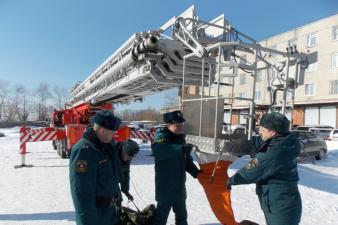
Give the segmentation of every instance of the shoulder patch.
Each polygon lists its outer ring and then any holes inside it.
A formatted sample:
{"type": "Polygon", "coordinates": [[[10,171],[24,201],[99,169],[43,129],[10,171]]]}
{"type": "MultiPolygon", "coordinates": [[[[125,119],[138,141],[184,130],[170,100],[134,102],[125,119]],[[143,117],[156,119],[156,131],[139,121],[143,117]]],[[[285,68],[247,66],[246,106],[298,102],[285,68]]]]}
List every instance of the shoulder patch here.
{"type": "Polygon", "coordinates": [[[78,160],[75,165],[75,171],[78,173],[86,173],[88,169],[88,162],[85,160],[78,160]]]}
{"type": "Polygon", "coordinates": [[[249,170],[259,165],[257,158],[253,158],[255,159],[250,160],[248,164],[247,164],[245,168],[247,169],[245,170],[249,170]]]}

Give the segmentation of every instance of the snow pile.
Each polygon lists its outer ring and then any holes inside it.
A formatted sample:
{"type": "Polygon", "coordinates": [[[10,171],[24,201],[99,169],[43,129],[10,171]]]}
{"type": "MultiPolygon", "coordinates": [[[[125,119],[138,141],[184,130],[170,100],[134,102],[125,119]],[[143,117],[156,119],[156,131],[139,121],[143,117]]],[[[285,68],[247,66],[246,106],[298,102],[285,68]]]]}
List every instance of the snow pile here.
{"type": "MultiPolygon", "coordinates": [[[[27,148],[28,152],[26,162],[35,166],[31,168],[14,169],[14,165],[20,164],[18,128],[0,129],[6,136],[0,138],[0,169],[1,173],[0,180],[0,225],[75,225],[74,209],[70,195],[68,176],[68,160],[59,158],[53,149],[50,141],[46,142],[28,143],[27,148]]],[[[310,160],[304,161],[299,164],[300,181],[299,186],[303,202],[302,224],[307,225],[321,224],[332,225],[337,224],[338,212],[338,142],[327,142],[329,150],[328,157],[321,161],[317,161],[314,166],[310,160]]],[[[131,171],[131,192],[134,196],[136,205],[141,209],[154,202],[154,162],[150,154],[150,144],[141,144],[141,150],[138,156],[133,160],[131,171]]],[[[219,224],[212,212],[202,188],[197,180],[187,175],[187,189],[188,195],[187,204],[189,225],[215,225],[219,224]]],[[[260,209],[255,192],[255,185],[233,186],[232,199],[234,212],[237,221],[248,219],[265,225],[264,216],[260,209]]],[[[229,171],[230,176],[247,163],[249,157],[244,157],[233,163],[229,171]]],[[[174,224],[174,218],[172,212],[168,220],[168,224],[174,224]]],[[[134,208],[133,204],[125,202],[130,208],[134,208]]]]}

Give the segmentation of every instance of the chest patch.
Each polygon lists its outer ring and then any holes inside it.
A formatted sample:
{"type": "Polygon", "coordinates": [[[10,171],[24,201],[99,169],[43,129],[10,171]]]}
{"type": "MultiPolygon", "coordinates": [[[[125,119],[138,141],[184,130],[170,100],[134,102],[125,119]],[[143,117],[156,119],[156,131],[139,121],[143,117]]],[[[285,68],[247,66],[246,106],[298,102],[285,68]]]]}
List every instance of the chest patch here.
{"type": "Polygon", "coordinates": [[[156,143],[164,143],[166,139],[165,138],[161,138],[161,139],[156,140],[156,143]]]}
{"type": "Polygon", "coordinates": [[[249,170],[259,165],[258,161],[255,157],[254,159],[250,160],[248,164],[247,164],[245,168],[248,170],[249,170]]]}
{"type": "Polygon", "coordinates": [[[86,173],[88,169],[88,162],[85,160],[78,160],[76,163],[75,171],[78,173],[86,173]]]}

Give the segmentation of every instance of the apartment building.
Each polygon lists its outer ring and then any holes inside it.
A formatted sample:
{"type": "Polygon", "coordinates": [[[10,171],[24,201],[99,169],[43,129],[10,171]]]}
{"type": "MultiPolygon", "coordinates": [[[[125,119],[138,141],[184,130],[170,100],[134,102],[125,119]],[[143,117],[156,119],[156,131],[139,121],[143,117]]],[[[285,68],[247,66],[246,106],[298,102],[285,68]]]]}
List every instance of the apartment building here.
{"type": "MultiPolygon", "coordinates": [[[[309,62],[308,68],[300,75],[298,86],[294,93],[287,93],[289,101],[291,101],[291,95],[294,94],[294,107],[288,111],[288,116],[293,118],[293,124],[300,125],[330,125],[334,127],[338,127],[338,14],[334,15],[286,32],[269,38],[260,42],[262,46],[285,52],[288,47],[297,45],[297,51],[307,53],[309,62]]],[[[266,70],[258,70],[256,78],[256,85],[255,92],[252,91],[253,79],[251,74],[242,72],[232,81],[235,83],[234,96],[243,97],[249,97],[254,96],[258,107],[255,112],[262,112],[267,110],[272,98],[267,88],[268,84],[268,74],[273,77],[276,72],[271,68],[270,71],[266,70]]],[[[233,111],[230,119],[229,106],[225,104],[224,115],[224,121],[228,123],[237,124],[246,123],[246,117],[243,115],[248,113],[249,106],[247,101],[235,101],[233,104],[233,111]]],[[[290,67],[289,77],[295,77],[295,69],[290,67]]],[[[281,107],[281,96],[278,96],[277,107],[281,107]]],[[[250,61],[250,56],[243,55],[241,59],[250,61]]],[[[271,61],[275,56],[272,54],[268,56],[271,61]]],[[[277,56],[275,61],[278,62],[277,56]]],[[[224,90],[230,92],[229,90],[224,90]]]]}

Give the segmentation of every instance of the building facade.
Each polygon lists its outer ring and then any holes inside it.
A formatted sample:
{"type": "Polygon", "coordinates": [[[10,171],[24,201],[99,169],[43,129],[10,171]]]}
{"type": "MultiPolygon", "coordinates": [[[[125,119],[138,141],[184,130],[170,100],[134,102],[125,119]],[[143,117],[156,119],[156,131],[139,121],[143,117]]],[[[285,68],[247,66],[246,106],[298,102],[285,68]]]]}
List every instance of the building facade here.
{"type": "MultiPolygon", "coordinates": [[[[287,93],[288,98],[291,102],[291,97],[294,93],[294,106],[288,112],[288,116],[292,116],[294,125],[329,125],[334,127],[338,127],[338,14],[334,15],[306,25],[269,38],[260,42],[262,46],[285,52],[287,48],[296,46],[297,52],[303,52],[308,54],[308,67],[298,78],[298,86],[293,93],[287,93]]],[[[257,107],[256,112],[260,113],[266,111],[271,101],[270,91],[267,89],[268,85],[268,74],[273,77],[276,71],[272,70],[258,70],[256,77],[256,87],[254,92],[252,91],[253,81],[252,75],[247,73],[243,72],[236,77],[231,79],[235,86],[233,95],[241,97],[249,97],[253,96],[256,101],[257,107]]],[[[246,118],[244,115],[248,113],[248,102],[242,101],[237,101],[233,103],[233,109],[231,119],[229,107],[226,103],[225,105],[224,123],[241,124],[246,123],[246,118]]],[[[295,78],[295,68],[290,67],[289,77],[295,78]]],[[[267,56],[272,60],[276,57],[272,54],[267,56]]],[[[243,55],[244,61],[248,56],[243,55]]],[[[280,105],[279,101],[276,106],[280,105]]]]}

